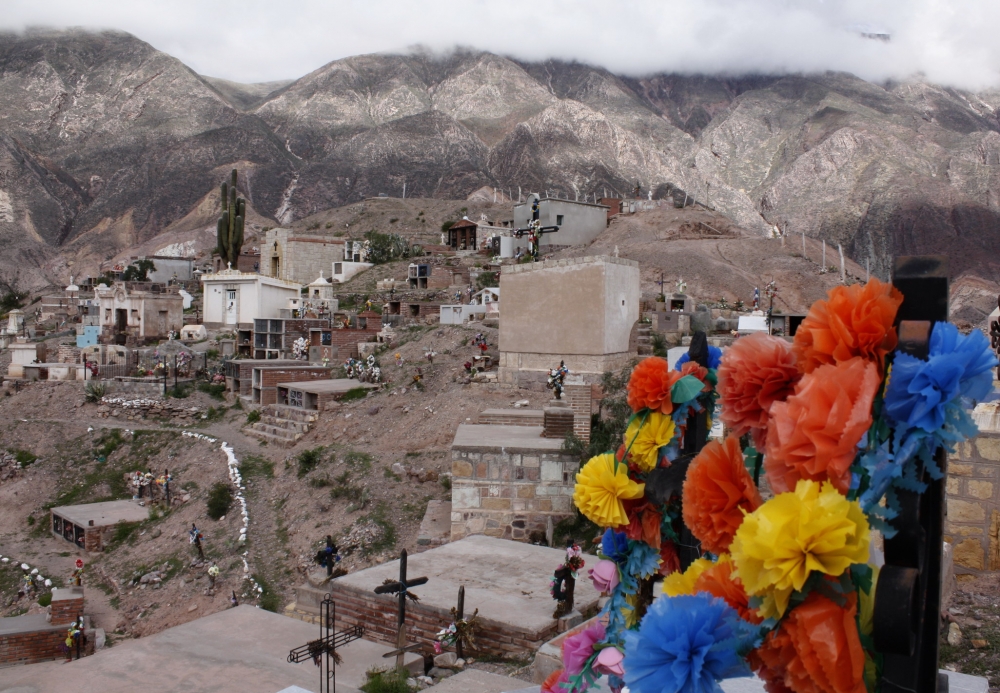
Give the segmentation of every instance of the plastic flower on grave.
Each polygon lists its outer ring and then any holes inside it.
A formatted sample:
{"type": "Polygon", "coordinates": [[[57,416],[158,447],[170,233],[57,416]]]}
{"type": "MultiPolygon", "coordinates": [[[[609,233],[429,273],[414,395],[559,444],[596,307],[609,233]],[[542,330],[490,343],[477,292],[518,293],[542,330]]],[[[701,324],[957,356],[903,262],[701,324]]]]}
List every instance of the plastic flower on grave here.
{"type": "Polygon", "coordinates": [[[946,408],[950,403],[961,401],[967,407],[984,398],[992,388],[992,369],[998,363],[983,332],[975,330],[968,335],[962,335],[952,323],[937,322],[932,330],[927,361],[902,353],[895,355],[885,394],[885,410],[890,419],[911,429],[918,429],[931,433],[943,427],[946,420],[946,408]]]}
{"type": "Polygon", "coordinates": [[[664,578],[662,588],[663,592],[670,597],[694,594],[696,581],[705,571],[712,567],[713,563],[709,558],[699,558],[692,562],[684,572],[674,572],[664,578]]]}
{"type": "Polygon", "coordinates": [[[897,311],[903,300],[902,294],[890,284],[872,278],[866,285],[836,286],[828,292],[827,299],[816,301],[796,332],[793,346],[802,372],[809,373],[822,365],[838,363],[859,357],[875,364],[881,375],[885,356],[897,346],[897,336],[894,324],[897,311]]]}
{"type": "Polygon", "coordinates": [[[794,394],[784,402],[775,402],[771,407],[764,465],[772,489],[777,493],[791,491],[799,479],[828,480],[840,491],[846,493],[850,486],[851,474],[850,468],[857,454],[857,445],[872,423],[872,403],[880,385],[879,373],[873,364],[859,357],[834,365],[821,366],[801,379],[795,387],[794,394]]]}
{"type": "Polygon", "coordinates": [[[595,674],[623,677],[625,672],[622,664],[625,655],[617,647],[611,646],[600,649],[593,665],[593,670],[595,674]]]}
{"type": "Polygon", "coordinates": [[[676,430],[675,424],[671,416],[657,412],[653,412],[646,416],[638,415],[633,417],[625,433],[624,441],[631,460],[642,473],[648,473],[657,466],[661,448],[665,447],[673,440],[676,430]]]}
{"type": "Polygon", "coordinates": [[[810,575],[815,571],[837,578],[856,563],[865,563],[868,558],[870,529],[866,518],[857,502],[849,501],[829,483],[801,480],[793,492],[782,493],[769,500],[747,517],[737,531],[731,547],[731,555],[736,567],[735,576],[741,581],[749,595],[763,597],[763,604],[759,612],[764,617],[783,616],[793,591],[801,591],[810,575]]]}
{"type": "Polygon", "coordinates": [[[609,560],[600,560],[594,567],[588,570],[588,574],[595,588],[599,593],[606,594],[610,594],[617,586],[620,580],[617,564],[613,561],[609,560]]]}
{"type": "Polygon", "coordinates": [[[764,450],[770,408],[774,402],[783,401],[792,393],[795,384],[801,376],[790,344],[784,339],[760,333],[739,338],[727,351],[723,357],[718,372],[718,386],[721,410],[720,418],[737,438],[748,432],[752,434],[755,448],[764,450]]]}
{"type": "Polygon", "coordinates": [[[749,598],[740,580],[734,574],[735,566],[728,554],[721,554],[717,562],[700,574],[694,583],[693,593],[707,593],[722,599],[739,614],[742,619],[748,622],[756,624],[763,621],[749,605],[749,598]]]}
{"type": "Polygon", "coordinates": [[[588,628],[566,638],[563,643],[562,650],[564,669],[568,677],[578,676],[583,670],[588,661],[594,654],[594,646],[605,638],[606,632],[603,623],[598,622],[588,628]]]}
{"type": "Polygon", "coordinates": [[[723,601],[704,594],[691,596],[661,597],[652,603],[638,630],[625,633],[624,681],[632,693],[662,693],[666,692],[705,693],[721,692],[719,680],[750,675],[749,669],[737,653],[742,628],[738,614],[723,601]]]}
{"type": "Polygon", "coordinates": [[[680,373],[671,370],[666,360],[659,357],[649,357],[639,362],[632,371],[627,388],[627,402],[635,413],[647,408],[665,414],[670,414],[673,409],[671,390],[673,386],[681,377],[680,373]]]}
{"type": "Polygon", "coordinates": [[[568,684],[568,679],[564,669],[559,669],[548,676],[541,686],[540,693],[568,693],[568,688],[563,686],[563,684],[568,684]]]}
{"type": "Polygon", "coordinates": [[[856,607],[856,593],[847,594],[845,606],[840,606],[826,597],[814,592],[809,595],[804,602],[791,611],[779,628],[768,635],[755,654],[770,671],[769,676],[782,672],[781,684],[797,693],[867,693],[864,679],[865,657],[855,621],[856,607]]]}
{"type": "Polygon", "coordinates": [[[576,506],[586,517],[599,526],[615,528],[629,523],[622,500],[643,497],[645,484],[635,482],[629,478],[626,465],[617,463],[613,454],[608,453],[592,457],[576,476],[576,484],[573,499],[576,506]]]}
{"type": "Polygon", "coordinates": [[[751,513],[759,507],[763,501],[744,464],[738,436],[731,435],[723,442],[711,441],[698,454],[689,467],[683,487],[683,516],[685,524],[700,541],[704,549],[717,555],[728,551],[734,535],[747,513],[751,513]]]}
{"type": "Polygon", "coordinates": [[[602,537],[601,551],[605,557],[617,563],[624,562],[628,554],[628,539],[624,532],[616,532],[611,529],[606,529],[602,537]]]}

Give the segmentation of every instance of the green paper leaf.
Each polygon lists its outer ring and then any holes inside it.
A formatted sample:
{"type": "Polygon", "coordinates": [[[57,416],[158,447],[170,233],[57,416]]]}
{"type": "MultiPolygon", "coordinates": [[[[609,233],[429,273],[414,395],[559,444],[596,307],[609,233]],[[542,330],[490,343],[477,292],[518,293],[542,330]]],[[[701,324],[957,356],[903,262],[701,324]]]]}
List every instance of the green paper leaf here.
{"type": "Polygon", "coordinates": [[[688,375],[681,378],[671,389],[671,398],[673,403],[682,403],[687,402],[693,399],[701,392],[705,384],[693,375],[688,375]]]}

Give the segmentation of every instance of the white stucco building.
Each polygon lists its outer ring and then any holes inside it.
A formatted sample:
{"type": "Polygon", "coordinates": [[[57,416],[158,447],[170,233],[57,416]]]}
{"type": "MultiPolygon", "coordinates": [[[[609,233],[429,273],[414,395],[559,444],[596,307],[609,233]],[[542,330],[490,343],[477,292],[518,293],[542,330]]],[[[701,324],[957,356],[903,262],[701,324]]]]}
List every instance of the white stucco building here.
{"type": "Polygon", "coordinates": [[[279,318],[281,309],[288,309],[289,299],[300,299],[302,288],[300,284],[254,273],[246,273],[235,270],[223,270],[217,273],[206,274],[201,277],[203,285],[204,322],[207,327],[252,326],[254,320],[260,318],[279,318]]]}

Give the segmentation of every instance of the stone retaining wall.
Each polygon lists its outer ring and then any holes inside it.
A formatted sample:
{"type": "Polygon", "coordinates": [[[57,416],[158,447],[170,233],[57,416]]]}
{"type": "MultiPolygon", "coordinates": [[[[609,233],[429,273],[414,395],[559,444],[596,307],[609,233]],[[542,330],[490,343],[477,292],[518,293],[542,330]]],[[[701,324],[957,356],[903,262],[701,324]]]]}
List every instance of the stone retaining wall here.
{"type": "Polygon", "coordinates": [[[959,445],[956,454],[950,456],[947,483],[947,511],[944,540],[953,544],[955,568],[957,574],[1000,570],[1000,470],[1000,432],[983,432],[975,439],[959,445]]]}
{"type": "Polygon", "coordinates": [[[533,532],[545,532],[550,519],[554,523],[572,515],[572,497],[579,460],[569,453],[545,451],[463,448],[452,448],[452,542],[472,533],[527,542],[533,532]]]}

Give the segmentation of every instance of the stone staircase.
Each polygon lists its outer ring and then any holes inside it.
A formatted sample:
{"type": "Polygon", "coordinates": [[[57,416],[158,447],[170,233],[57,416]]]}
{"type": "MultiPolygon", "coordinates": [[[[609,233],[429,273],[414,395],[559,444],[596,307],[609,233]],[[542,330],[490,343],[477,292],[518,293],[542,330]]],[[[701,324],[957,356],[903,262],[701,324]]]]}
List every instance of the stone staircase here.
{"type": "Polygon", "coordinates": [[[307,434],[319,417],[319,412],[281,405],[264,405],[261,411],[261,421],[252,424],[244,431],[247,435],[269,443],[284,447],[292,447],[307,434]]]}
{"type": "Polygon", "coordinates": [[[653,354],[652,331],[652,327],[650,324],[642,323],[638,326],[636,338],[638,353],[640,356],[653,354]]]}

